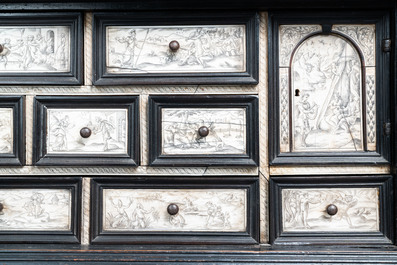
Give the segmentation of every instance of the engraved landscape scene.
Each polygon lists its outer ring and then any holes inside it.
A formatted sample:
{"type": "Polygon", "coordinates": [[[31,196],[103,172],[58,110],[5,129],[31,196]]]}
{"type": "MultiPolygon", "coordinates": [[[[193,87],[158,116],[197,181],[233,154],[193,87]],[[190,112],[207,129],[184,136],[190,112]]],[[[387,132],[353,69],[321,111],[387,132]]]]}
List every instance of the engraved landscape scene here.
{"type": "Polygon", "coordinates": [[[379,207],[378,188],[352,188],[332,189],[282,189],[282,214],[283,230],[291,232],[296,231],[329,231],[331,226],[333,231],[379,231],[379,207]],[[327,205],[334,204],[338,210],[336,214],[332,216],[327,213],[327,205]]]}
{"type": "Polygon", "coordinates": [[[25,27],[17,26],[8,27],[0,26],[0,43],[3,49],[0,53],[0,72],[70,72],[70,28],[65,26],[47,26],[43,27],[23,26],[25,27]]]}
{"type": "Polygon", "coordinates": [[[293,151],[363,151],[363,141],[362,93],[362,66],[357,50],[346,39],[333,35],[317,35],[306,40],[299,46],[292,60],[291,68],[292,120],[293,151]]]}
{"type": "Polygon", "coordinates": [[[127,153],[128,134],[127,109],[122,109],[49,109],[47,123],[47,153],[127,153]],[[88,138],[83,138],[80,133],[81,128],[90,128],[91,134],[88,138]]]}
{"type": "Polygon", "coordinates": [[[0,192],[0,203],[3,203],[4,208],[0,213],[0,230],[21,230],[25,231],[34,230],[71,230],[71,190],[61,189],[3,189],[0,192]]]}
{"type": "Polygon", "coordinates": [[[13,109],[11,108],[0,108],[0,154],[6,154],[13,153],[13,109]]]}
{"type": "Polygon", "coordinates": [[[140,27],[110,26],[106,28],[106,64],[108,73],[148,73],[171,72],[245,72],[245,52],[246,48],[245,39],[245,26],[235,25],[220,25],[218,26],[170,26],[164,27],[158,26],[150,27],[140,27]],[[179,44],[179,49],[173,53],[169,47],[169,43],[176,40],[179,44]]]}
{"type": "Polygon", "coordinates": [[[205,109],[201,108],[193,109],[192,108],[184,109],[162,108],[162,115],[161,123],[162,131],[162,154],[246,154],[246,114],[245,109],[241,108],[219,109],[205,109]],[[203,126],[207,127],[209,131],[208,135],[204,137],[199,134],[198,129],[203,126]]]}
{"type": "Polygon", "coordinates": [[[225,231],[246,231],[246,191],[229,189],[221,190],[190,190],[186,189],[176,190],[130,189],[104,189],[103,194],[103,230],[108,231],[206,231],[210,230],[225,231]],[[167,211],[167,207],[172,203],[178,205],[179,209],[178,214],[170,215],[167,211]]]}

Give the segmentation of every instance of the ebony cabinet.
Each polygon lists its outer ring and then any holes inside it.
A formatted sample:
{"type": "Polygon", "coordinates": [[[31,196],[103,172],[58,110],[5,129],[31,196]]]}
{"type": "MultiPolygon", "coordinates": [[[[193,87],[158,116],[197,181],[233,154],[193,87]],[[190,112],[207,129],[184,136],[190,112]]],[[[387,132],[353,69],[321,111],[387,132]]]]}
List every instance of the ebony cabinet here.
{"type": "Polygon", "coordinates": [[[354,1],[305,1],[297,3],[289,1],[140,1],[92,2],[83,0],[72,2],[20,1],[0,4],[0,242],[0,260],[5,264],[83,264],[128,263],[295,264],[346,263],[353,264],[396,263],[395,220],[395,157],[396,55],[395,51],[396,5],[394,1],[362,1],[359,5],[354,1]]]}

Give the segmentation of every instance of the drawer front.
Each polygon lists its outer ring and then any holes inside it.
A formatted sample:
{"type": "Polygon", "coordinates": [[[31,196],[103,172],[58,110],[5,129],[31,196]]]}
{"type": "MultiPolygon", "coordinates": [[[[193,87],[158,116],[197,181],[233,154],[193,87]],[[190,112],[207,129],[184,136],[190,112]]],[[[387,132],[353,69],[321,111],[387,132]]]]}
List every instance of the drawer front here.
{"type": "Polygon", "coordinates": [[[80,239],[80,229],[79,224],[81,204],[81,179],[73,177],[65,177],[61,179],[57,179],[42,177],[17,177],[13,178],[4,178],[0,179],[0,242],[4,243],[8,242],[21,243],[29,242],[42,243],[79,243],[80,239]]]}
{"type": "Polygon", "coordinates": [[[254,225],[257,221],[258,204],[254,202],[258,189],[258,181],[254,178],[238,179],[234,177],[222,180],[217,178],[205,179],[192,178],[186,179],[170,177],[166,179],[153,177],[149,179],[130,178],[130,179],[99,178],[92,181],[92,219],[93,233],[91,237],[92,243],[96,244],[114,242],[135,244],[152,242],[187,243],[197,242],[234,244],[238,242],[243,244],[254,243],[257,239],[257,229],[254,225]]]}
{"type": "Polygon", "coordinates": [[[200,165],[204,166],[213,165],[235,165],[256,166],[258,157],[257,146],[258,133],[257,124],[257,116],[258,98],[253,96],[152,96],[149,99],[149,114],[151,119],[150,128],[150,139],[151,165],[200,165]]]}
{"type": "Polygon", "coordinates": [[[276,244],[378,244],[391,244],[393,236],[392,227],[392,179],[389,175],[379,175],[377,176],[340,176],[336,177],[328,176],[293,177],[287,176],[271,178],[270,198],[275,202],[271,206],[271,214],[274,218],[271,222],[271,241],[276,244]]]}
{"type": "Polygon", "coordinates": [[[258,82],[258,16],[254,13],[248,13],[231,14],[213,13],[175,14],[164,12],[160,14],[144,13],[94,13],[95,30],[94,35],[95,40],[94,49],[95,70],[94,81],[96,85],[129,84],[190,84],[205,83],[209,84],[240,83],[254,84],[258,82]]]}
{"type": "Polygon", "coordinates": [[[35,151],[37,165],[60,165],[64,164],[89,165],[101,165],[105,164],[114,165],[138,165],[139,157],[138,132],[139,116],[138,111],[139,105],[137,96],[91,96],[70,96],[62,97],[40,96],[35,98],[35,121],[38,125],[34,134],[37,145],[35,151]]]}
{"type": "Polygon", "coordinates": [[[82,45],[83,41],[82,26],[82,17],[80,13],[59,13],[55,14],[47,13],[16,13],[11,15],[5,13],[0,15],[0,35],[2,36],[0,47],[0,84],[68,84],[73,85],[80,84],[82,79],[82,45]]]}
{"type": "Polygon", "coordinates": [[[127,109],[47,109],[47,140],[46,144],[48,154],[96,154],[105,154],[109,153],[122,154],[127,154],[128,134],[128,114],[127,109]]]}

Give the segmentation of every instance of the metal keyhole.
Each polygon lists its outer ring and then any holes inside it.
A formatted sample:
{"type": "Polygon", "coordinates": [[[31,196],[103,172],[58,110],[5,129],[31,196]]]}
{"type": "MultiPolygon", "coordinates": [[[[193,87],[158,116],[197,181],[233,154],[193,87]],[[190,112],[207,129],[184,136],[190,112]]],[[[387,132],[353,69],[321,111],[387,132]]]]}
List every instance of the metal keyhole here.
{"type": "Polygon", "coordinates": [[[300,96],[300,93],[299,95],[300,91],[301,90],[297,89],[295,91],[295,96],[300,96]]]}

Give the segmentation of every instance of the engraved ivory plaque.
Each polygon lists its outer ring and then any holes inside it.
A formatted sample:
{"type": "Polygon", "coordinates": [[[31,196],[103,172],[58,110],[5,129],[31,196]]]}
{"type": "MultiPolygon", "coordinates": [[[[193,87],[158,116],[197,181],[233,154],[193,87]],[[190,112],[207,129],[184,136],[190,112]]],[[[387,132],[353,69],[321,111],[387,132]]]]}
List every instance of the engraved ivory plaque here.
{"type": "Polygon", "coordinates": [[[13,153],[13,109],[11,108],[0,108],[0,153],[3,154],[8,154],[13,153]]]}
{"type": "Polygon", "coordinates": [[[162,135],[162,154],[246,154],[246,112],[244,108],[229,108],[225,109],[205,108],[163,108],[161,121],[162,135]],[[204,137],[199,135],[198,131],[201,126],[207,127],[209,131],[208,135],[204,137]]]}
{"type": "Polygon", "coordinates": [[[127,153],[128,133],[128,118],[127,109],[47,109],[48,116],[47,121],[47,153],[67,153],[74,154],[95,153],[99,154],[120,153],[127,153]],[[83,138],[80,133],[82,128],[87,128],[91,131],[91,135],[87,138],[83,138]]]}
{"type": "Polygon", "coordinates": [[[282,217],[283,231],[288,232],[306,231],[311,232],[322,231],[351,232],[358,231],[375,232],[379,231],[379,188],[343,188],[339,189],[335,188],[319,189],[282,189],[282,217]],[[334,204],[338,210],[336,214],[332,216],[327,213],[327,205],[334,204]]]}
{"type": "Polygon", "coordinates": [[[4,48],[0,55],[0,72],[22,72],[26,73],[33,72],[70,72],[70,27],[66,26],[11,26],[13,27],[0,26],[0,43],[4,48]]]}
{"type": "Polygon", "coordinates": [[[0,230],[6,231],[7,230],[21,230],[25,231],[36,230],[59,230],[66,231],[71,229],[71,191],[66,189],[0,189],[0,203],[3,203],[4,208],[0,213],[0,230]]]}
{"type": "Polygon", "coordinates": [[[358,53],[352,45],[344,39],[333,35],[319,35],[306,40],[298,49],[294,55],[291,68],[292,78],[291,92],[298,90],[299,95],[292,96],[292,105],[293,151],[363,151],[363,143],[362,94],[362,86],[361,63],[358,53]]]}
{"type": "Polygon", "coordinates": [[[136,26],[110,26],[106,27],[106,68],[108,73],[116,74],[129,73],[180,73],[203,72],[245,72],[246,64],[246,43],[245,26],[241,25],[216,25],[214,26],[156,26],[152,27],[136,26]],[[169,43],[176,40],[179,44],[179,49],[173,53],[169,47],[169,43]]]}
{"type": "Polygon", "coordinates": [[[213,190],[209,189],[176,189],[172,190],[138,189],[103,189],[103,231],[213,231],[236,232],[246,230],[247,203],[246,198],[246,190],[232,189],[213,190]],[[177,214],[171,215],[166,211],[169,204],[178,204],[179,210],[177,214]]]}

